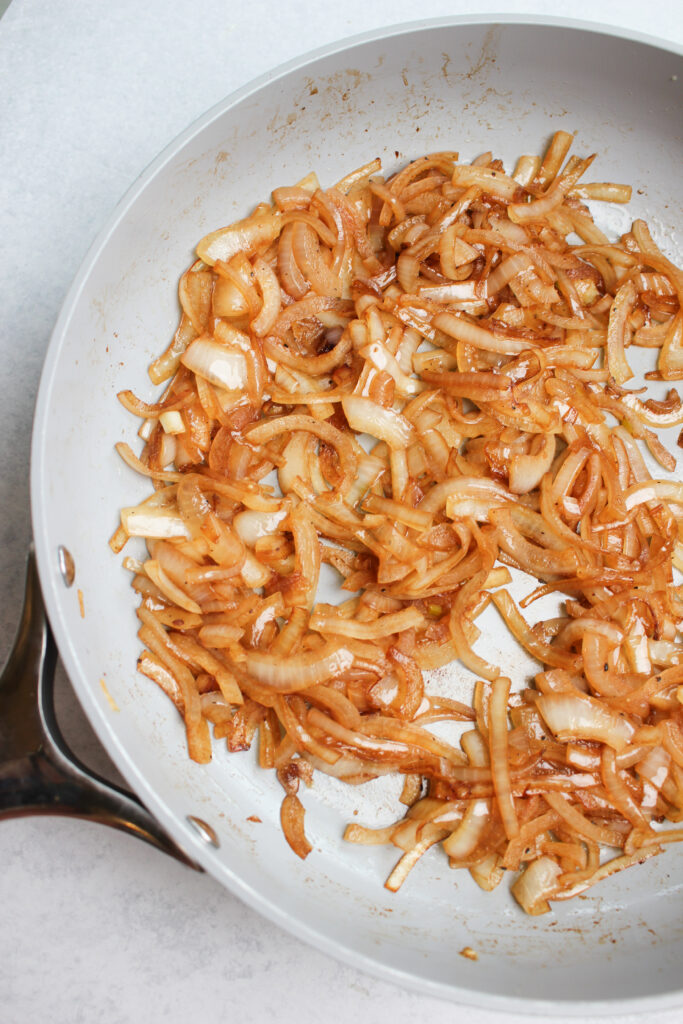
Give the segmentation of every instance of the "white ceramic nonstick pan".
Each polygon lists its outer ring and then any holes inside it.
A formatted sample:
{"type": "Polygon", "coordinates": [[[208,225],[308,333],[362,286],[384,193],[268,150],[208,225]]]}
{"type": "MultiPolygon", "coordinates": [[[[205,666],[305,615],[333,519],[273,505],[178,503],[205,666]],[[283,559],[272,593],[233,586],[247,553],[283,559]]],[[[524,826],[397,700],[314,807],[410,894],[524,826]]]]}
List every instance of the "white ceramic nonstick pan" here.
{"type": "Polygon", "coordinates": [[[346,845],[341,838],[347,820],[387,822],[395,816],[395,790],[374,784],[348,789],[320,779],[306,795],[307,829],[315,850],[303,863],[290,852],[279,827],[280,789],[270,774],[258,770],[253,754],[228,755],[218,748],[210,766],[193,765],[186,757],[183,729],[171,704],[134,670],[138,653],[134,597],[127,574],[107,545],[120,508],[143,498],[146,484],[125,467],[113,450],[117,440],[135,441],[136,424],[117,402],[116,392],[129,387],[151,401],[145,368],[168,342],[177,319],[176,283],[201,235],[244,214],[278,185],[293,183],[313,169],[325,185],[377,155],[388,170],[430,149],[457,149],[464,160],[490,148],[510,165],[520,153],[538,152],[559,127],[576,133],[576,151],[598,153],[599,180],[630,181],[636,188],[630,209],[606,225],[617,232],[630,217],[643,216],[666,251],[680,257],[683,61],[666,43],[631,39],[570,24],[473,23],[466,21],[403,27],[339,45],[273,73],[219,105],[166,150],[129,192],[98,239],[70,291],[49,347],[37,407],[32,458],[33,526],[42,588],[58,647],[76,692],[105,747],[131,786],[188,856],[260,911],[318,947],[369,971],[435,995],[524,1012],[612,1012],[669,1006],[683,998],[683,850],[668,852],[537,919],[523,916],[504,884],[491,894],[483,894],[466,874],[452,872],[439,854],[424,858],[397,895],[382,888],[395,851],[346,845]],[[60,566],[59,548],[70,551],[75,568],[75,584],[67,588],[60,566]],[[210,825],[215,843],[199,836],[188,815],[210,825]],[[467,945],[479,953],[476,962],[457,955],[467,945]]]}

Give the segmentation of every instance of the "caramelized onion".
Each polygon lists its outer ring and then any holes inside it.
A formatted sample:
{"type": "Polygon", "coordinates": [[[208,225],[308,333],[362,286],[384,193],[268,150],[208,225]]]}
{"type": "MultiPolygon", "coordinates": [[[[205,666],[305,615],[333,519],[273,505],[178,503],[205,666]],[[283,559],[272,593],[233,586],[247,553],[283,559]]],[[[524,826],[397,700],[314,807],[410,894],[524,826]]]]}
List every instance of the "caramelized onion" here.
{"type": "Polygon", "coordinates": [[[302,859],[306,858],[313,848],[305,836],[304,827],[304,809],[298,797],[293,794],[289,794],[284,797],[281,807],[281,822],[283,833],[292,850],[302,859]]]}
{"type": "Polygon", "coordinates": [[[323,191],[315,175],[273,191],[273,202],[203,239],[178,288],[183,315],[172,342],[150,368],[152,383],[168,382],[157,402],[119,394],[126,411],[141,418],[139,456],[123,441],[115,446],[129,469],[150,480],[155,490],[136,506],[124,508],[110,547],[118,554],[131,536],[148,548],[124,559],[140,601],[141,671],[167,694],[184,721],[189,756],[205,764],[219,738],[234,752],[257,740],[261,769],[274,770],[285,791],[279,820],[294,854],[309,856],[300,786],[319,770],[355,786],[391,773],[404,776],[398,820],[382,828],[354,823],[344,834],[352,843],[390,843],[402,852],[385,885],[396,892],[420,858],[437,844],[487,892],[509,871],[520,872],[511,890],[525,912],[535,915],[682,839],[683,773],[683,599],[675,572],[683,572],[683,483],[652,478],[644,446],[666,472],[675,469],[675,453],[653,431],[683,425],[683,404],[675,389],[654,398],[629,383],[637,367],[632,344],[658,360],[647,379],[683,380],[683,274],[655,244],[643,220],[611,244],[580,201],[627,201],[629,186],[581,180],[594,158],[568,157],[572,136],[554,133],[544,154],[522,156],[511,176],[489,152],[464,165],[452,151],[421,157],[385,180],[375,159],[323,191]],[[527,679],[524,660],[508,662],[487,617],[496,610],[511,639],[538,664],[527,679]],[[471,705],[446,675],[436,697],[429,672],[457,660],[473,685],[471,705]],[[319,593],[327,572],[341,583],[331,605],[319,593]],[[533,622],[519,608],[543,608],[533,622]]]}

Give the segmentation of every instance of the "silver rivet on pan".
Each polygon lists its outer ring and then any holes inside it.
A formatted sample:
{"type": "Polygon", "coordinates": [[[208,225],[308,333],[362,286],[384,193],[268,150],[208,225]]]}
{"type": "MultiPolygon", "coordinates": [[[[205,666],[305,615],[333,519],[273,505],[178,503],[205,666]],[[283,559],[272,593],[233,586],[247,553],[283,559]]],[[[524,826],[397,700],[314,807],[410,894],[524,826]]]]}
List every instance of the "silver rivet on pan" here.
{"type": "Polygon", "coordinates": [[[68,549],[61,544],[58,548],[58,565],[60,573],[64,582],[67,587],[71,587],[75,579],[75,564],[72,556],[68,549]]]}
{"type": "Polygon", "coordinates": [[[187,820],[195,829],[201,838],[208,844],[218,849],[220,844],[215,831],[210,825],[201,819],[191,815],[187,815],[187,820]]]}

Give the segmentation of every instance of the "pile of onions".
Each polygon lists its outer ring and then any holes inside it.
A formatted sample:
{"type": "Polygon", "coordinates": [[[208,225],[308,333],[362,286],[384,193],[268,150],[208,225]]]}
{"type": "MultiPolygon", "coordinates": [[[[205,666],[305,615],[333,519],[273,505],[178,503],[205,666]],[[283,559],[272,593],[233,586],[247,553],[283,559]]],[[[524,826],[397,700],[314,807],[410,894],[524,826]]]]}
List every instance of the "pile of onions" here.
{"type": "Polygon", "coordinates": [[[683,379],[683,275],[656,246],[643,220],[613,243],[595,225],[585,200],[629,201],[630,187],[581,181],[593,158],[568,157],[572,136],[558,131],[543,158],[523,156],[511,175],[489,152],[464,165],[453,152],[430,153],[385,180],[377,159],[323,191],[314,176],[275,191],[250,217],[205,237],[179,286],[182,316],[174,339],[149,370],[153,383],[167,385],[154,405],[123,391],[118,398],[142,421],[140,457],[124,444],[116,446],[129,465],[153,481],[150,497],[123,512],[111,545],[119,553],[130,536],[146,539],[146,558],[124,558],[140,597],[140,670],[167,693],[184,719],[190,757],[206,763],[218,739],[237,752],[257,741],[259,765],[276,771],[285,791],[281,822],[290,846],[303,858],[310,850],[298,788],[320,770],[353,785],[393,772],[402,776],[404,815],[390,827],[348,826],[348,841],[394,844],[402,854],[386,885],[396,891],[424,851],[440,843],[452,867],[467,868],[482,889],[494,888],[507,870],[518,873],[511,889],[524,910],[534,915],[683,838],[683,597],[673,573],[683,567],[683,483],[652,478],[648,465],[672,472],[676,460],[652,428],[683,425],[683,404],[673,387],[658,401],[629,386],[634,346],[656,350],[649,381],[683,379]],[[515,677],[489,661],[475,621],[487,606],[495,608],[514,637],[539,666],[534,679],[515,677]],[[430,695],[428,672],[458,659],[472,675],[472,701],[430,695]],[[332,605],[317,600],[324,565],[333,568],[347,599],[332,605]],[[530,623],[523,611],[548,593],[561,602],[560,615],[530,623]],[[530,583],[520,604],[508,589],[514,576],[530,583]],[[453,742],[446,742],[429,726],[452,722],[453,742]]]}

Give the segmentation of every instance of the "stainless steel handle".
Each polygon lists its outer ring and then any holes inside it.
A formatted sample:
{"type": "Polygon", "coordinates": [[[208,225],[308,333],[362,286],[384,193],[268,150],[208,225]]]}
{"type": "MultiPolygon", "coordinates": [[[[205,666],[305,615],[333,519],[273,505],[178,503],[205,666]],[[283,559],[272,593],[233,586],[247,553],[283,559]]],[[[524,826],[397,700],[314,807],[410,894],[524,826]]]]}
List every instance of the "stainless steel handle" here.
{"type": "Polygon", "coordinates": [[[66,815],[94,821],[131,833],[196,870],[201,870],[163,830],[135,795],[106,780],[86,767],[68,747],[57,722],[54,705],[54,678],[57,650],[44,608],[33,548],[28,559],[24,606],[14,645],[0,680],[0,819],[36,814],[66,815]]]}

